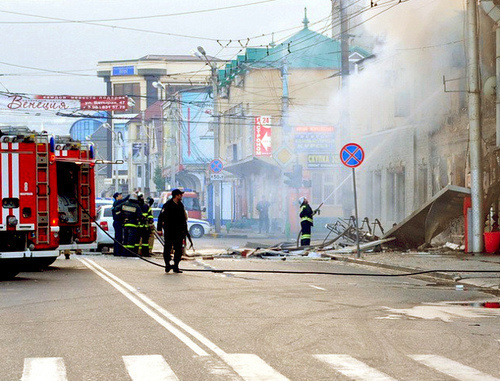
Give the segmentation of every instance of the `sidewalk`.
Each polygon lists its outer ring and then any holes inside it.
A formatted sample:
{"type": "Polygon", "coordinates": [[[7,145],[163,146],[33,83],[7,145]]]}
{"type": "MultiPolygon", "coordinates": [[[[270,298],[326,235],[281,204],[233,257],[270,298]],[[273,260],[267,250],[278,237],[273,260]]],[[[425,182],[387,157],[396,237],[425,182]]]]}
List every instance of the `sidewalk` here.
{"type": "MultiPolygon", "coordinates": [[[[425,252],[421,251],[399,252],[395,251],[369,252],[363,252],[358,259],[355,254],[331,254],[326,251],[317,252],[324,257],[328,257],[334,260],[343,261],[399,271],[404,272],[414,272],[432,270],[455,270],[451,272],[438,272],[426,274],[426,276],[454,282],[458,285],[471,286],[487,290],[500,296],[500,254],[481,254],[477,255],[468,253],[446,250],[439,251],[435,250],[425,252]],[[498,271],[494,273],[480,273],[468,272],[467,270],[479,270],[498,271]]],[[[246,238],[247,243],[278,243],[286,240],[284,234],[269,235],[256,233],[246,230],[231,229],[230,234],[221,233],[220,238],[246,238]]]]}
{"type": "Polygon", "coordinates": [[[500,295],[500,255],[485,254],[477,255],[460,252],[393,252],[387,251],[376,253],[362,253],[361,258],[357,258],[355,254],[328,254],[326,255],[334,260],[344,261],[394,270],[404,272],[414,272],[430,270],[453,270],[453,272],[439,272],[431,273],[427,275],[432,277],[456,282],[457,285],[472,286],[483,289],[494,291],[495,295],[500,295]],[[476,273],[467,271],[478,270],[498,271],[494,273],[476,273]]]}

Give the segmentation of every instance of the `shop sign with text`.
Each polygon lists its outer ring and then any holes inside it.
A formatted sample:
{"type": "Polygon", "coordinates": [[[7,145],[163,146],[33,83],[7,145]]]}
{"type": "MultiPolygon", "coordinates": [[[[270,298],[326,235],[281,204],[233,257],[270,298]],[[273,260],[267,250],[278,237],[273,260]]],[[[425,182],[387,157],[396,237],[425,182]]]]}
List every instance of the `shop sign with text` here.
{"type": "Polygon", "coordinates": [[[272,146],[271,123],[271,116],[259,116],[254,118],[254,152],[255,156],[272,156],[272,146]]]}

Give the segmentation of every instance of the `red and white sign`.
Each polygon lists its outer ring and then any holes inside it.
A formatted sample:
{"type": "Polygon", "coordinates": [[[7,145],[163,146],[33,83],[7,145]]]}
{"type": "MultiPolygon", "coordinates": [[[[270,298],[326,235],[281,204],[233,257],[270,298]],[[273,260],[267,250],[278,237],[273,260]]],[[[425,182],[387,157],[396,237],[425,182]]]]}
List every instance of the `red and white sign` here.
{"type": "Polygon", "coordinates": [[[39,112],[44,111],[62,112],[67,111],[67,112],[79,110],[94,110],[117,111],[125,111],[128,107],[128,98],[125,96],[94,96],[36,95],[29,96],[17,94],[0,94],[0,108],[22,111],[35,111],[39,112]]]}
{"type": "Polygon", "coordinates": [[[271,116],[259,116],[255,117],[254,126],[254,152],[255,156],[272,156],[272,146],[271,123],[271,116]]]}

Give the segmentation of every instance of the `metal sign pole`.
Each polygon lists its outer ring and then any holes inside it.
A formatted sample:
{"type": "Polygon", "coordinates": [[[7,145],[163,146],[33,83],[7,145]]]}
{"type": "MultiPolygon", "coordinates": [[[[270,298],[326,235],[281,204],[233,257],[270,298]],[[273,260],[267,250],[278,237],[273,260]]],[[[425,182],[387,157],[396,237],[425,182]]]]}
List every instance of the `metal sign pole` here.
{"type": "Polygon", "coordinates": [[[361,257],[360,246],[359,239],[358,218],[357,197],[356,186],[355,173],[355,169],[353,166],[352,170],[353,184],[354,198],[355,214],[355,218],[356,238],[357,253],[356,257],[359,258],[361,257]]]}
{"type": "Polygon", "coordinates": [[[357,253],[356,257],[360,258],[361,254],[359,240],[358,216],[357,199],[356,185],[355,176],[355,167],[359,166],[363,162],[364,158],[364,152],[361,146],[355,143],[348,143],[341,149],[340,156],[342,163],[346,166],[352,168],[353,189],[355,212],[356,243],[357,249],[357,253]]]}

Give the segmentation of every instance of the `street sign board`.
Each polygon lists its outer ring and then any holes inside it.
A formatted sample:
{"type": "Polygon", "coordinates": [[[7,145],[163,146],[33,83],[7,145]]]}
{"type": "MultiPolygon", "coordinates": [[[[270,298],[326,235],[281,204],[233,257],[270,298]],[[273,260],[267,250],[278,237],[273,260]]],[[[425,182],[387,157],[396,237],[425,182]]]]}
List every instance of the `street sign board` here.
{"type": "Polygon", "coordinates": [[[355,143],[347,143],[341,150],[340,154],[340,158],[343,164],[348,167],[353,168],[357,167],[363,162],[364,158],[364,152],[361,146],[355,143]]]}
{"type": "Polygon", "coordinates": [[[215,159],[211,161],[209,165],[209,168],[211,172],[216,174],[221,172],[223,169],[223,164],[221,160],[219,159],[215,159]]]}
{"type": "Polygon", "coordinates": [[[294,140],[295,152],[300,152],[312,154],[332,152],[335,148],[335,130],[333,126],[298,126],[294,128],[294,134],[293,136],[294,140]]]}
{"type": "Polygon", "coordinates": [[[210,174],[210,180],[214,181],[214,180],[216,181],[220,181],[224,180],[224,174],[218,173],[214,173],[210,174]]]}
{"type": "Polygon", "coordinates": [[[307,168],[329,168],[334,167],[333,156],[330,154],[308,154],[307,157],[307,168]]]}

